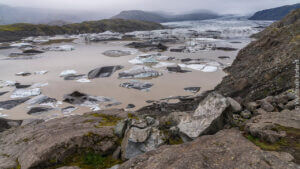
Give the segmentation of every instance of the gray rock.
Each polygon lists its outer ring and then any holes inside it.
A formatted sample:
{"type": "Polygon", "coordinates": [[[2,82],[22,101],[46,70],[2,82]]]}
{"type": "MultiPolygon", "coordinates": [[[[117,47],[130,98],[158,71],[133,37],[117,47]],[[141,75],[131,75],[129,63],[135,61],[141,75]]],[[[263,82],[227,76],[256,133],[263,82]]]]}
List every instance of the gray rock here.
{"type": "Polygon", "coordinates": [[[227,99],[229,102],[233,111],[233,113],[240,112],[242,110],[242,106],[235,100],[229,97],[227,97],[227,99]]]}
{"type": "Polygon", "coordinates": [[[114,133],[120,138],[123,138],[125,132],[127,128],[128,122],[130,121],[126,120],[121,120],[123,121],[118,122],[114,129],[114,133]]]}
{"type": "Polygon", "coordinates": [[[180,128],[180,132],[184,134],[193,139],[199,137],[200,135],[207,134],[212,134],[222,129],[225,124],[224,122],[227,115],[227,112],[225,111],[230,105],[227,99],[221,95],[216,93],[211,93],[201,102],[196,110],[192,115],[188,115],[182,118],[179,124],[178,125],[179,130],[180,128]]]}
{"type": "Polygon", "coordinates": [[[149,136],[150,132],[150,128],[141,129],[136,127],[132,127],[129,131],[129,135],[128,140],[135,143],[142,143],[146,141],[149,136]]]}
{"type": "Polygon", "coordinates": [[[21,126],[24,126],[30,124],[36,125],[37,124],[44,122],[44,120],[40,119],[24,119],[21,124],[21,126]]]}
{"type": "Polygon", "coordinates": [[[88,101],[89,102],[96,103],[101,102],[99,101],[106,102],[111,101],[110,99],[106,98],[102,98],[102,97],[100,98],[92,96],[86,95],[88,94],[81,93],[77,91],[74,92],[70,94],[68,94],[64,96],[64,100],[63,100],[64,102],[76,105],[79,105],[84,103],[88,101]]]}
{"type": "Polygon", "coordinates": [[[251,111],[252,111],[252,112],[256,110],[259,106],[256,102],[250,102],[246,104],[246,108],[251,111]]]}
{"type": "Polygon", "coordinates": [[[30,54],[39,54],[44,53],[44,51],[33,49],[27,49],[29,50],[24,50],[23,53],[30,54]]]}
{"type": "Polygon", "coordinates": [[[268,112],[271,112],[275,109],[272,104],[265,100],[261,100],[257,102],[260,104],[261,108],[268,112]]]}
{"type": "Polygon", "coordinates": [[[58,101],[54,98],[51,98],[47,96],[43,95],[39,95],[27,101],[26,103],[30,105],[43,104],[50,103],[54,103],[58,101]]]}
{"type": "Polygon", "coordinates": [[[113,152],[112,157],[113,159],[117,160],[121,158],[121,147],[120,146],[113,152]]]}
{"type": "Polygon", "coordinates": [[[281,112],[270,112],[259,115],[254,117],[247,123],[244,130],[253,136],[261,139],[262,140],[272,143],[274,143],[280,139],[280,138],[285,137],[286,133],[284,132],[275,130],[275,129],[277,125],[299,129],[300,127],[300,123],[299,112],[296,110],[293,111],[285,110],[281,112]]]}
{"type": "Polygon", "coordinates": [[[93,70],[88,73],[88,77],[89,79],[102,78],[109,77],[115,72],[119,70],[123,69],[123,66],[117,65],[119,66],[111,66],[101,67],[93,70]]]}
{"type": "Polygon", "coordinates": [[[0,119],[0,132],[4,132],[2,131],[9,129],[13,127],[17,127],[21,125],[22,121],[20,120],[12,120],[1,118],[0,119]]]}
{"type": "Polygon", "coordinates": [[[172,146],[163,146],[153,151],[141,155],[131,159],[122,164],[119,169],[164,169],[168,168],[177,169],[197,169],[204,168],[213,169],[242,168],[249,169],[253,168],[260,169],[270,169],[274,168],[279,169],[296,169],[297,165],[292,162],[293,158],[289,153],[263,151],[256,147],[253,143],[248,140],[236,129],[232,129],[228,130],[223,130],[214,135],[203,136],[191,142],[180,145],[172,146]]]}
{"type": "Polygon", "coordinates": [[[17,75],[15,76],[30,76],[32,74],[29,72],[20,72],[15,74],[17,75]]]}
{"type": "Polygon", "coordinates": [[[250,119],[252,115],[250,111],[246,110],[245,110],[240,113],[240,114],[242,118],[246,119],[250,119]]]}
{"type": "Polygon", "coordinates": [[[108,169],[119,169],[120,165],[117,165],[113,166],[110,168],[108,169]]]}
{"type": "MultiPolygon", "coordinates": [[[[60,163],[77,153],[82,153],[87,149],[99,154],[109,154],[117,149],[117,137],[114,135],[112,126],[94,127],[100,125],[98,124],[104,121],[100,114],[105,113],[101,111],[97,117],[95,113],[82,115],[83,116],[73,116],[52,120],[45,122],[36,124],[32,123],[12,130],[12,129],[0,133],[0,150],[1,154],[6,154],[6,156],[0,156],[0,168],[17,168],[17,160],[22,169],[37,168],[48,168],[53,166],[53,161],[60,163]]],[[[118,111],[119,114],[124,113],[123,111],[118,111]]]]}
{"type": "Polygon", "coordinates": [[[9,110],[29,100],[31,98],[23,98],[19,99],[4,101],[0,101],[0,108],[9,110]]]}
{"type": "Polygon", "coordinates": [[[289,101],[284,107],[283,105],[284,109],[288,109],[291,110],[295,109],[297,104],[296,100],[291,100],[293,101],[289,101]]]}

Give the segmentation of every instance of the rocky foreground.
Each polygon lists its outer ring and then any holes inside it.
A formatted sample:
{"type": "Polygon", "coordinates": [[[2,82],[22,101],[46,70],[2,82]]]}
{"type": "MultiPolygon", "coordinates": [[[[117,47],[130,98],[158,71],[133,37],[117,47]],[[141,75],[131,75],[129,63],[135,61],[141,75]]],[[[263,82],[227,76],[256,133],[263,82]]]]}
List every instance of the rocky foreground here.
{"type": "Polygon", "coordinates": [[[299,57],[299,23],[300,9],[293,12],[283,20],[273,25],[260,34],[260,38],[241,51],[232,66],[226,70],[230,73],[215,90],[191,97],[178,97],[179,103],[167,103],[162,100],[151,105],[143,108],[133,114],[122,110],[109,110],[52,120],[46,122],[39,120],[30,120],[16,121],[0,119],[0,168],[6,169],[17,168],[27,169],[52,168],[116,168],[155,169],[176,168],[180,169],[201,168],[258,168],[295,169],[300,167],[300,119],[298,106],[299,94],[295,90],[295,65],[293,61],[299,57]]]}

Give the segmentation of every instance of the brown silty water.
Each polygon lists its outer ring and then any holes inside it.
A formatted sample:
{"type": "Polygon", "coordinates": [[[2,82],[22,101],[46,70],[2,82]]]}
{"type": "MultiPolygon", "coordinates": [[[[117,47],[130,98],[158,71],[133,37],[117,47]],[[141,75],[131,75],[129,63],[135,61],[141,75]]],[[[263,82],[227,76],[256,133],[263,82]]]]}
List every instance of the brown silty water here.
{"type": "MultiPolygon", "coordinates": [[[[101,96],[113,98],[122,104],[112,108],[125,108],[129,104],[137,105],[135,109],[148,105],[145,101],[150,100],[157,100],[172,96],[178,96],[191,95],[191,93],[184,91],[184,87],[201,87],[201,92],[213,89],[219,83],[226,74],[220,69],[215,72],[210,73],[193,70],[188,73],[173,73],[167,72],[165,68],[156,69],[164,74],[157,78],[149,79],[140,81],[153,83],[154,85],[149,92],[142,91],[120,87],[121,83],[131,81],[128,79],[118,79],[118,73],[134,66],[128,61],[143,53],[139,52],[133,55],[118,57],[112,57],[104,56],[102,53],[108,50],[116,50],[129,49],[123,45],[129,42],[123,41],[100,43],[93,43],[89,44],[81,43],[63,43],[54,45],[70,44],[75,47],[75,51],[63,52],[47,52],[39,55],[40,58],[29,60],[1,60],[6,57],[10,52],[20,51],[17,49],[10,49],[0,50],[0,80],[9,80],[18,82],[22,84],[49,83],[49,85],[41,88],[42,94],[56,99],[62,101],[64,95],[75,91],[79,91],[94,96],[101,96]],[[104,66],[112,66],[115,65],[121,65],[125,68],[116,72],[111,77],[94,79],[89,83],[80,83],[76,81],[67,81],[59,76],[62,71],[71,69],[75,70],[80,74],[86,74],[93,69],[104,66]],[[40,71],[41,69],[50,71],[44,75],[33,75],[24,77],[16,76],[15,73],[27,71],[30,72],[40,71]]],[[[162,55],[173,57],[177,59],[190,58],[200,58],[213,59],[224,64],[229,66],[235,58],[238,51],[202,51],[195,53],[183,53],[163,52],[162,55]],[[219,59],[218,56],[230,56],[230,59],[219,59]]],[[[37,118],[54,115],[59,117],[63,115],[59,109],[37,116],[28,115],[28,105],[24,103],[10,110],[2,110],[0,113],[9,115],[5,118],[16,119],[37,118]]],[[[0,92],[7,91],[10,92],[0,97],[0,101],[10,100],[10,96],[15,88],[12,87],[0,88],[0,92]]],[[[91,111],[88,107],[75,106],[79,108],[72,113],[75,114],[80,114],[91,111]]],[[[232,44],[233,47],[240,49],[250,42],[245,40],[242,44],[232,44]]],[[[69,104],[63,103],[59,108],[70,106],[69,104]]],[[[180,61],[169,61],[178,63],[180,61]]]]}

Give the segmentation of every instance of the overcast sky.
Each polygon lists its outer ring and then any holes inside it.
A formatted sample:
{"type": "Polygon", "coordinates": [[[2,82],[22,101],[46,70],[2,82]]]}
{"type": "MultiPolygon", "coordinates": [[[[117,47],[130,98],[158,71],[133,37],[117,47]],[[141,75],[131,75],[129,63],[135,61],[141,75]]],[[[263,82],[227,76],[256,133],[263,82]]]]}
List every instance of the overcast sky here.
{"type": "Polygon", "coordinates": [[[199,9],[207,9],[223,14],[249,14],[262,9],[270,8],[285,5],[294,4],[300,1],[298,0],[0,0],[0,3],[5,4],[12,6],[19,6],[41,8],[61,9],[66,10],[82,10],[97,11],[103,13],[117,13],[123,10],[130,10],[135,9],[151,11],[163,11],[168,12],[179,13],[191,11],[199,9]]]}

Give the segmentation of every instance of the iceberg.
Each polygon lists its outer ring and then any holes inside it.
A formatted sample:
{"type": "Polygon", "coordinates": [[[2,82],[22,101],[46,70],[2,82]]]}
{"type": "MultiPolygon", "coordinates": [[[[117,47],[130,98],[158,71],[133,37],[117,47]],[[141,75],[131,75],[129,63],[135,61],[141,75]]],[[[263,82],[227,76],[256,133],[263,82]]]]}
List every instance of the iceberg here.
{"type": "Polygon", "coordinates": [[[73,70],[66,70],[60,73],[60,77],[65,77],[70,75],[74,75],[77,74],[77,71],[73,70]]]}
{"type": "Polygon", "coordinates": [[[11,98],[23,98],[32,96],[36,96],[41,94],[41,89],[39,88],[35,88],[33,89],[18,89],[14,91],[10,97],[11,98]]]}

